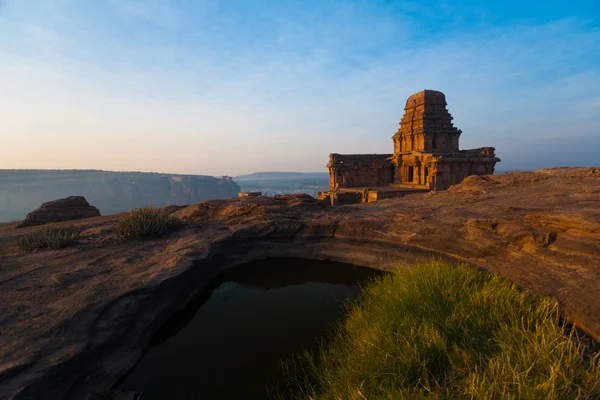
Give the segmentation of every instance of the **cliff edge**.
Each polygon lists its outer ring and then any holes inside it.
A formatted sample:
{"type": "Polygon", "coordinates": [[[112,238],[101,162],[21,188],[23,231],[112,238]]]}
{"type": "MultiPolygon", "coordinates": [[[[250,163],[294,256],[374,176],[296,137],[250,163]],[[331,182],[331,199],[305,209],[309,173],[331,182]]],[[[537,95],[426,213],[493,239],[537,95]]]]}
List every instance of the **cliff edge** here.
{"type": "Polygon", "coordinates": [[[239,186],[229,177],[216,178],[211,176],[167,174],[135,172],[115,172],[90,170],[0,170],[0,222],[23,220],[28,212],[38,207],[42,203],[74,195],[85,197],[90,203],[99,208],[101,215],[108,215],[128,211],[133,208],[152,205],[157,206],[193,204],[201,201],[224,198],[235,197],[240,190],[239,186]]]}

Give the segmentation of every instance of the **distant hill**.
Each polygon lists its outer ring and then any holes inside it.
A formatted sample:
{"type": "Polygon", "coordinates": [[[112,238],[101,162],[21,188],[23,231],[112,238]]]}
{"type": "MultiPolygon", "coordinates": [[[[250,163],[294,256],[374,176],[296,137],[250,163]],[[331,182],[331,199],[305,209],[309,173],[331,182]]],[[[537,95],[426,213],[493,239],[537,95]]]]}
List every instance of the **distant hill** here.
{"type": "Polygon", "coordinates": [[[211,176],[133,172],[119,172],[92,170],[0,170],[0,221],[22,220],[26,214],[39,207],[42,203],[74,195],[84,196],[90,204],[100,209],[102,216],[128,211],[133,208],[149,205],[160,207],[174,204],[179,205],[192,204],[205,200],[235,197],[240,190],[239,186],[229,177],[216,178],[211,176]]]}
{"type": "Polygon", "coordinates": [[[311,172],[307,173],[301,172],[257,172],[250,174],[237,176],[233,178],[237,181],[240,180],[287,180],[310,179],[328,179],[329,177],[328,172],[311,172]]]}

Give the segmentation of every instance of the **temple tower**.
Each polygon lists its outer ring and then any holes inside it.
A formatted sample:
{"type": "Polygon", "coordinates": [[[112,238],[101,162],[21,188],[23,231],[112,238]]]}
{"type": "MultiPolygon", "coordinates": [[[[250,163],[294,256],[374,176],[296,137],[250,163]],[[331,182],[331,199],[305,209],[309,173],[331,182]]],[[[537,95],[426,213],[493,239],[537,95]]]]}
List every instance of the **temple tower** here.
{"type": "Polygon", "coordinates": [[[423,90],[408,97],[398,131],[392,136],[394,147],[394,154],[330,154],[330,161],[327,165],[330,175],[330,192],[321,194],[321,199],[329,198],[332,203],[342,202],[343,198],[350,199],[359,198],[363,201],[372,201],[382,198],[395,197],[416,191],[443,190],[461,182],[466,176],[494,174],[495,163],[502,161],[495,154],[494,147],[485,147],[463,150],[459,150],[459,139],[462,131],[453,125],[452,117],[446,108],[447,104],[444,93],[434,90],[423,90]]]}
{"type": "Polygon", "coordinates": [[[458,141],[462,131],[453,126],[452,117],[446,108],[446,101],[445,96],[442,92],[431,90],[424,90],[410,96],[406,101],[405,112],[400,123],[400,127],[393,137],[394,145],[394,154],[399,155],[415,152],[438,153],[455,153],[459,151],[458,141]]]}

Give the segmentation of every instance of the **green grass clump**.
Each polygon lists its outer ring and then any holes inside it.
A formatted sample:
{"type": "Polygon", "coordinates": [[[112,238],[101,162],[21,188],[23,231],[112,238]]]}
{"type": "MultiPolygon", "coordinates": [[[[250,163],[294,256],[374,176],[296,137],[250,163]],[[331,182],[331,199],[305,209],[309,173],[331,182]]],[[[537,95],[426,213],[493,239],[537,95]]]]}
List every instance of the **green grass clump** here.
{"type": "Polygon", "coordinates": [[[17,240],[17,246],[24,252],[29,253],[37,249],[43,249],[47,248],[55,250],[64,248],[76,243],[79,237],[78,231],[72,226],[60,226],[56,227],[45,227],[36,229],[17,240]]]}
{"type": "Polygon", "coordinates": [[[129,238],[139,238],[164,234],[176,230],[180,225],[180,221],[175,217],[155,207],[142,207],[133,210],[118,221],[117,228],[118,233],[124,237],[129,238]]]}
{"type": "Polygon", "coordinates": [[[556,299],[538,297],[519,290],[507,280],[463,265],[454,267],[441,262],[431,262],[423,265],[400,269],[367,286],[360,300],[350,308],[348,319],[339,325],[330,343],[322,347],[318,355],[304,354],[284,364],[285,381],[277,388],[279,398],[316,399],[600,399],[600,364],[598,356],[589,355],[590,343],[567,330],[560,322],[556,299]]]}

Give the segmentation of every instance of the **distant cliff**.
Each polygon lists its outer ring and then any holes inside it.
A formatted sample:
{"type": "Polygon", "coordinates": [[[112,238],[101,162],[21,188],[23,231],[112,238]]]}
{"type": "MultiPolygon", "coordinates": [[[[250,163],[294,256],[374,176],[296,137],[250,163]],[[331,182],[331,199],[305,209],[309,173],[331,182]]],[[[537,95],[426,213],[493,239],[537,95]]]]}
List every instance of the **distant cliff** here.
{"type": "Polygon", "coordinates": [[[235,176],[234,179],[239,180],[287,180],[310,179],[329,179],[329,172],[261,172],[257,172],[251,174],[235,176]]]}
{"type": "Polygon", "coordinates": [[[132,172],[114,172],[94,170],[0,170],[0,221],[23,220],[26,214],[38,207],[41,203],[74,195],[84,196],[90,204],[98,208],[103,216],[128,211],[132,208],[148,205],[161,206],[174,204],[179,205],[192,204],[205,200],[235,197],[240,190],[239,186],[229,177],[216,178],[211,176],[193,175],[180,175],[132,172]]]}

